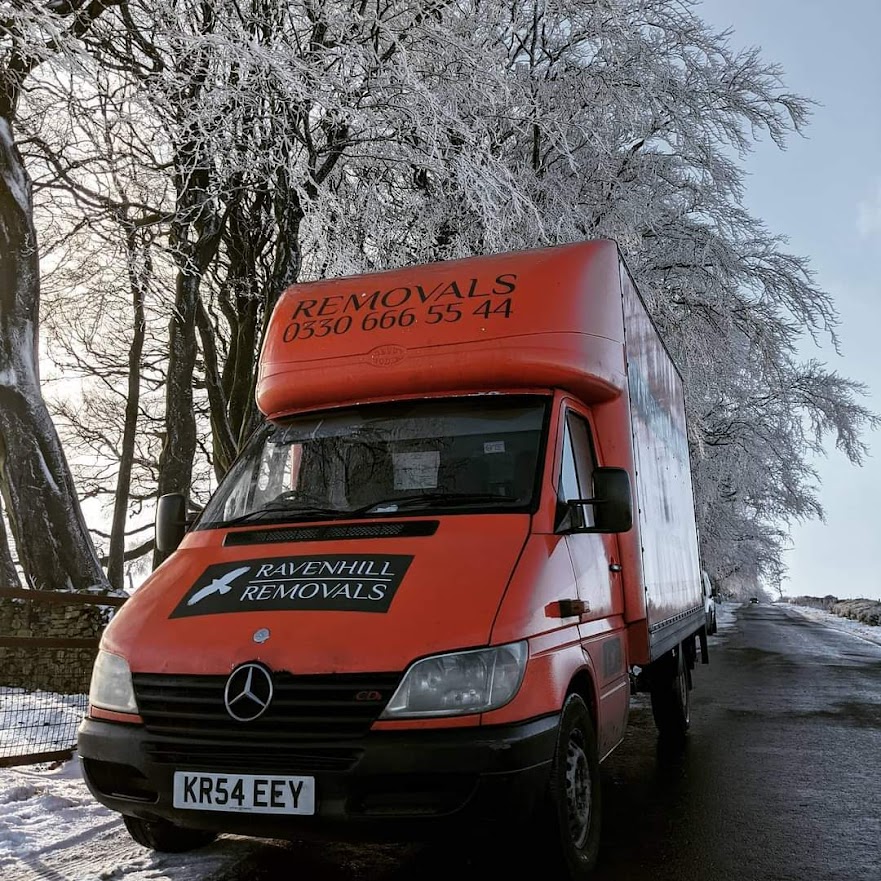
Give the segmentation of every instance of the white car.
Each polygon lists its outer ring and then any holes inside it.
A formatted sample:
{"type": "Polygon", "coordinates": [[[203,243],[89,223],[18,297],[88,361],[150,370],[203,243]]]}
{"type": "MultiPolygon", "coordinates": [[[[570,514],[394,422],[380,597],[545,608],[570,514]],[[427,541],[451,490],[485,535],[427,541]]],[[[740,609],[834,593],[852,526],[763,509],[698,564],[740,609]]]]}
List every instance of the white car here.
{"type": "Polygon", "coordinates": [[[702,587],[706,620],[706,631],[709,636],[717,632],[716,611],[716,605],[711,583],[708,574],[702,570],[701,575],[702,587]]]}

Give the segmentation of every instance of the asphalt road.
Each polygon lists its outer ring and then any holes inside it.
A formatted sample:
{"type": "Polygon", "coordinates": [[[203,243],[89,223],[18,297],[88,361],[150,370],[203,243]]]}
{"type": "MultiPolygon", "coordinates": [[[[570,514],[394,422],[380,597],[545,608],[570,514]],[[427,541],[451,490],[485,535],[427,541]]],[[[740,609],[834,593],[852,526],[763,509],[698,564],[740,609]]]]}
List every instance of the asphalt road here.
{"type": "MultiPolygon", "coordinates": [[[[881,881],[881,647],[830,629],[779,608],[755,604],[740,608],[736,625],[711,639],[710,664],[696,668],[692,705],[692,727],[685,749],[672,753],[659,748],[647,701],[636,699],[626,740],[603,766],[604,801],[602,846],[595,881],[881,881]]],[[[267,843],[222,880],[274,881],[295,876],[305,881],[450,881],[484,881],[502,874],[486,864],[470,862],[454,841],[444,847],[362,848],[331,845],[267,843]]],[[[521,873],[506,867],[505,876],[545,880],[532,866],[521,873]]]]}
{"type": "Polygon", "coordinates": [[[603,849],[596,881],[722,879],[750,881],[881,881],[881,647],[766,604],[740,608],[736,625],[712,640],[709,666],[696,668],[691,731],[685,751],[680,756],[660,756],[653,747],[657,742],[646,713],[635,713],[628,739],[606,765],[603,849]]]}

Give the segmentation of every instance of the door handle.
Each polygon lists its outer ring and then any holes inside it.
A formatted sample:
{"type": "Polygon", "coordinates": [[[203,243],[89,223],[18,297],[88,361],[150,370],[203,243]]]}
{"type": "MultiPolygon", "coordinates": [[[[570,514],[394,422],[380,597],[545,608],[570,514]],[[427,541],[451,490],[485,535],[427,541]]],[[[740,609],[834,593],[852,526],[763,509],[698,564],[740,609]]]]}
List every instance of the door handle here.
{"type": "Polygon", "coordinates": [[[552,617],[558,617],[562,618],[571,617],[577,617],[590,611],[589,603],[579,599],[563,599],[555,603],[550,604],[546,611],[552,617]]]}

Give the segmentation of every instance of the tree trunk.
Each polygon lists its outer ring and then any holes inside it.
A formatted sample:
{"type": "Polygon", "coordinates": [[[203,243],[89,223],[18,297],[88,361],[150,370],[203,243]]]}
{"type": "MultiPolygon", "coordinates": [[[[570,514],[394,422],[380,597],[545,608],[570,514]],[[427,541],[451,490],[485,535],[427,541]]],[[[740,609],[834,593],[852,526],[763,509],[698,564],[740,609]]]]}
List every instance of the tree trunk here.
{"type": "Polygon", "coordinates": [[[149,260],[145,253],[143,265],[136,265],[138,250],[135,229],[129,228],[126,232],[126,240],[129,278],[133,301],[133,337],[128,359],[128,386],[125,415],[125,419],[115,497],[107,569],[108,580],[114,588],[123,588],[123,565],[125,557],[125,528],[128,510],[131,477],[136,446],[140,397],[140,378],[141,362],[146,330],[145,307],[146,275],[149,271],[149,260]]]}
{"type": "Polygon", "coordinates": [[[80,589],[107,585],[84,521],[75,488],[57,433],[42,398],[38,369],[39,261],[33,218],[31,184],[7,119],[0,116],[0,482],[7,505],[7,513],[25,580],[34,589],[80,589]]]}
{"type": "MultiPolygon", "coordinates": [[[[169,328],[169,360],[166,384],[165,437],[159,461],[158,496],[168,493],[189,493],[197,441],[195,416],[193,404],[193,379],[197,353],[196,320],[202,275],[216,254],[225,220],[212,212],[205,196],[205,171],[178,175],[180,215],[173,225],[171,242],[178,264],[175,305],[169,328]]],[[[153,557],[154,567],[160,564],[169,554],[156,550],[153,557]]],[[[185,158],[197,154],[189,144],[182,154],[185,158]]]]}
{"type": "MultiPolygon", "coordinates": [[[[158,496],[170,493],[189,494],[192,475],[193,461],[197,444],[195,415],[193,407],[193,378],[197,349],[195,330],[195,316],[200,277],[181,268],[177,276],[175,306],[169,326],[169,359],[166,383],[165,436],[159,461],[158,496]]],[[[156,550],[154,554],[154,567],[162,562],[168,555],[156,550]]]]}
{"type": "MultiPolygon", "coordinates": [[[[239,450],[243,447],[250,435],[260,423],[261,415],[256,405],[257,364],[273,309],[284,290],[297,281],[301,266],[299,234],[303,216],[298,200],[292,197],[289,203],[285,203],[283,196],[278,199],[275,208],[279,231],[276,245],[271,277],[264,294],[262,324],[256,348],[250,354],[250,372],[247,404],[242,414],[238,438],[239,450]]],[[[242,352],[240,359],[248,356],[242,352]]]]}
{"type": "Polygon", "coordinates": [[[261,305],[257,297],[258,269],[254,239],[263,235],[263,214],[267,196],[261,192],[250,206],[250,217],[241,199],[236,203],[230,212],[226,238],[226,248],[229,267],[227,281],[228,296],[223,303],[223,310],[231,329],[230,342],[226,361],[223,366],[221,379],[227,402],[228,423],[238,450],[242,444],[242,428],[253,402],[251,395],[257,340],[257,328],[261,305]]]}
{"type": "Polygon", "coordinates": [[[3,517],[2,505],[0,505],[0,588],[20,588],[21,584],[19,579],[17,570],[15,566],[9,545],[3,517]]]}
{"type": "Polygon", "coordinates": [[[254,403],[253,390],[253,381],[258,350],[257,330],[260,311],[260,304],[256,298],[251,297],[246,300],[239,297],[237,301],[237,323],[234,341],[235,345],[230,347],[229,362],[233,368],[226,371],[229,420],[238,449],[242,447],[248,436],[244,427],[254,403]]]}
{"type": "Polygon", "coordinates": [[[221,480],[231,465],[236,455],[236,443],[230,427],[227,409],[227,400],[221,379],[214,327],[206,309],[200,298],[196,308],[196,322],[202,344],[202,351],[206,389],[208,396],[212,429],[213,453],[213,462],[216,478],[221,480]]]}

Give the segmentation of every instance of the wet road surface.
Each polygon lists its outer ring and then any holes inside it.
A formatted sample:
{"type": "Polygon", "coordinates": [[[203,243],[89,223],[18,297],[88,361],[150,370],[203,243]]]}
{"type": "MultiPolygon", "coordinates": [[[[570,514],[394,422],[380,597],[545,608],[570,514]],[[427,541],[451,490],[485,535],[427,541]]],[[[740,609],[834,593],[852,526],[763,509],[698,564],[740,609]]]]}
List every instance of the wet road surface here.
{"type": "MultiPolygon", "coordinates": [[[[831,629],[769,604],[739,608],[737,625],[711,638],[710,665],[696,667],[692,697],[692,728],[684,750],[660,750],[647,699],[635,699],[626,741],[603,765],[604,802],[602,843],[595,881],[863,881],[881,881],[881,647],[831,629]]],[[[498,867],[470,860],[454,841],[442,847],[361,847],[273,842],[255,851],[253,857],[221,877],[222,881],[272,881],[294,877],[307,881],[441,881],[469,881],[499,877],[498,867]]],[[[531,868],[505,875],[544,881],[544,874],[531,868]]]]}

